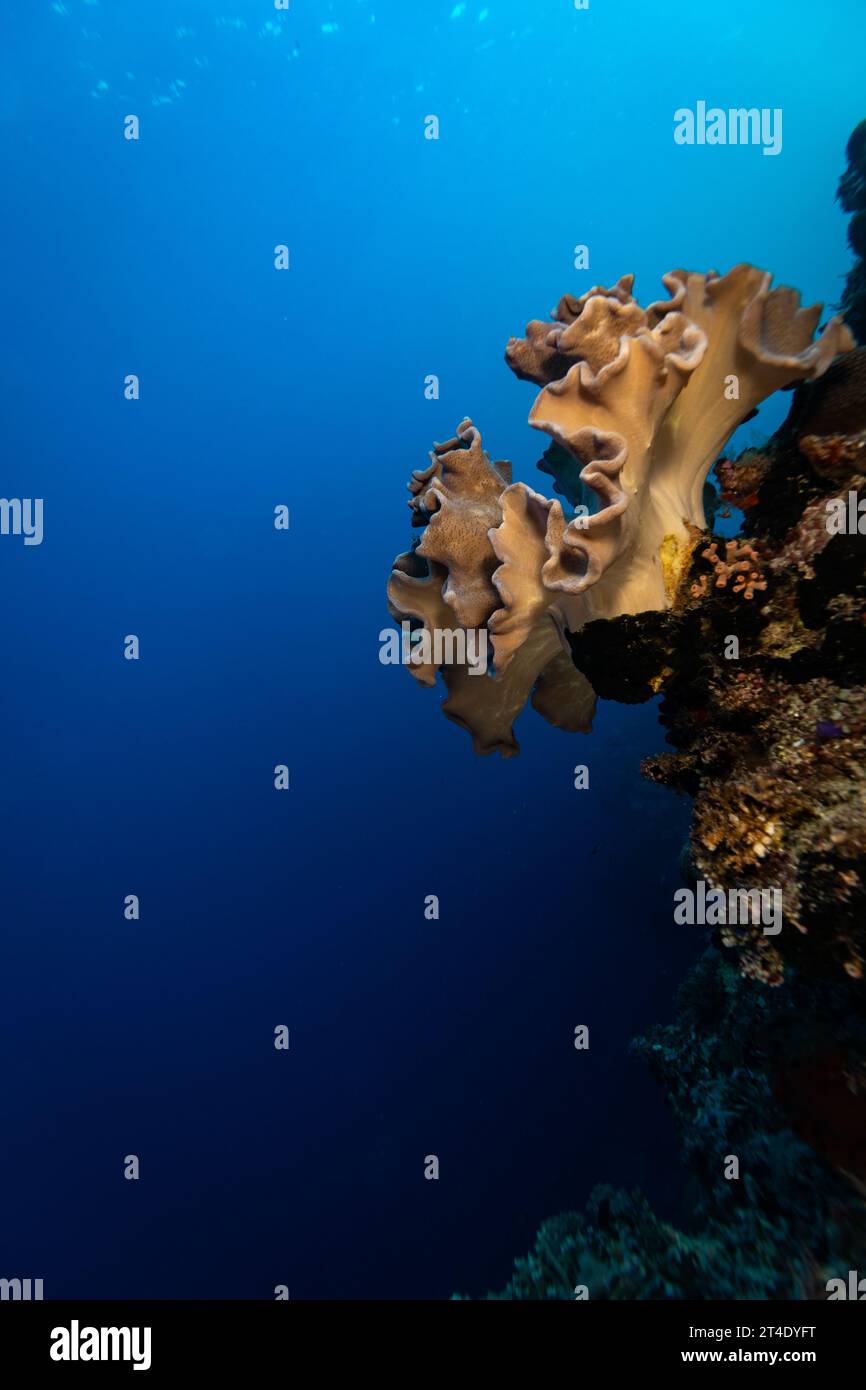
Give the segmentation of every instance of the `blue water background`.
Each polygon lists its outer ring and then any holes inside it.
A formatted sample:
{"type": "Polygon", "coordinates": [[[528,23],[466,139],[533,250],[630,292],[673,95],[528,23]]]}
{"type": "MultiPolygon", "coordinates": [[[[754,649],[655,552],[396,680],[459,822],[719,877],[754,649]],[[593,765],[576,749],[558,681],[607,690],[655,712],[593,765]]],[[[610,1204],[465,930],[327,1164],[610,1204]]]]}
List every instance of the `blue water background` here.
{"type": "MultiPolygon", "coordinates": [[[[672,1124],[653,1081],[627,1053],[630,1037],[673,1011],[675,989],[702,941],[671,921],[689,806],[639,780],[639,758],[664,746],[655,708],[602,705],[589,740],[552,730],[531,709],[519,720],[520,758],[478,760],[431,693],[377,660],[388,564],[409,540],[405,479],[468,413],[494,453],[532,483],[541,441],[525,423],[533,393],[501,361],[505,340],[568,293],[634,270],[642,303],[660,296],[662,271],[757,262],[813,299],[836,300],[850,259],[834,194],[848,132],[862,116],[863,7],[859,3],[671,4],[496,0],[294,0],[287,15],[261,0],[21,1],[6,10],[0,72],[0,176],[8,200],[3,232],[2,494],[45,499],[45,543],[0,539],[4,655],[0,984],[3,1120],[0,1276],[44,1277],[46,1296],[271,1297],[278,1282],[303,1297],[438,1297],[499,1287],[545,1216],[583,1204],[596,1181],[642,1185],[665,1212],[678,1212],[683,1181],[672,1124]],[[674,146],[673,109],[697,103],[783,108],[784,151],[674,146]],[[572,790],[574,763],[590,764],[591,790],[572,790]],[[121,659],[127,633],[141,636],[141,661],[121,659]],[[141,921],[123,920],[127,893],[141,895],[141,921]],[[125,374],[141,376],[141,400],[123,400],[125,374]],[[121,138],[126,114],[141,116],[141,140],[121,138]],[[272,529],[275,504],[290,506],[290,532],[272,529]],[[275,764],[290,766],[291,791],[274,792],[275,764]],[[573,270],[575,244],[590,245],[591,270],[573,270]],[[140,1156],[141,1180],[123,1180],[124,1155],[140,1156]],[[579,1023],[591,1027],[589,1054],[570,1043],[579,1023]],[[424,921],[424,896],[441,898],[439,923],[424,921]],[[278,1023],[292,1030],[287,1055],[272,1048],[278,1023]],[[439,1155],[440,1181],[423,1180],[425,1155],[439,1155]],[[274,245],[285,242],[292,269],[274,271],[274,245]],[[439,142],[422,138],[428,113],[442,122],[439,142]],[[423,398],[427,373],[440,376],[440,400],[423,398]]],[[[771,432],[788,403],[777,401],[742,433],[771,432]]]]}

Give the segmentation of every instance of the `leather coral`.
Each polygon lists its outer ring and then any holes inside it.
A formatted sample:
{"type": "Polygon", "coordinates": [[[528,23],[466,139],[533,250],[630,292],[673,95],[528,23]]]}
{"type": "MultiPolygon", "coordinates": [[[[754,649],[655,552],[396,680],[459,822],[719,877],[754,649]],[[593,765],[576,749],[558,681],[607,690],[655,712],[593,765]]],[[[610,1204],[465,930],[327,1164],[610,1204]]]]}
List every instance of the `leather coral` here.
{"type": "MultiPolygon", "coordinates": [[[[471,734],[476,753],[512,755],[519,751],[512,724],[528,700],[553,725],[571,731],[589,731],[596,700],[587,680],[576,670],[565,647],[562,626],[544,618],[556,595],[552,592],[533,609],[532,593],[538,584],[536,560],[540,560],[532,527],[517,519],[518,540],[527,557],[523,567],[527,588],[521,588],[515,565],[503,565],[493,540],[503,526],[510,536],[513,525],[509,463],[492,463],[471,420],[463,419],[454,438],[433,447],[429,468],[415,471],[408,485],[413,524],[424,528],[420,544],[396,558],[388,585],[388,606],[393,616],[427,632],[482,628],[491,635],[497,676],[471,674],[463,664],[445,661],[440,668],[448,693],[442,711],[471,734]],[[513,632],[494,626],[510,584],[521,594],[513,632]]],[[[421,684],[435,685],[437,666],[423,661],[408,668],[421,684]]],[[[559,502],[546,505],[557,509],[562,519],[559,502]]]]}
{"type": "Polygon", "coordinates": [[[855,346],[841,319],[833,318],[814,342],[822,305],[801,309],[797,292],[786,287],[771,288],[771,274],[742,263],[723,276],[675,270],[662,278],[671,298],[642,309],[625,292],[630,282],[622,279],[612,292],[597,288],[580,300],[561,300],[549,324],[530,323],[525,339],[509,341],[505,358],[516,373],[543,386],[530,412],[530,424],[549,435],[583,465],[579,478],[593,490],[599,502],[592,516],[571,521],[562,538],[559,563],[547,565],[544,585],[570,594],[585,594],[584,620],[669,607],[694,541],[694,528],[704,529],[703,490],[710,469],[733,431],[774,390],[823,373],[837,354],[855,346]]]}
{"type": "MultiPolygon", "coordinates": [[[[594,699],[583,678],[568,681],[560,664],[545,693],[542,677],[557,657],[568,663],[563,635],[591,620],[671,607],[698,535],[705,527],[702,496],[708,473],[733,431],[773,390],[822,375],[837,354],[853,348],[853,338],[839,318],[832,318],[815,339],[822,306],[801,307],[796,290],[772,287],[770,274],[742,263],[723,276],[675,270],[662,277],[669,298],[642,308],[632,294],[632,276],[623,277],[610,290],[597,285],[578,298],[565,295],[547,322],[532,321],[523,337],[509,340],[505,359],[516,375],[541,387],[530,412],[529,423],[552,438],[571,476],[566,498],[579,488],[589,502],[574,509],[511,480],[510,465],[491,463],[471,422],[463,420],[454,439],[435,447],[429,468],[415,473],[409,485],[414,525],[425,528],[419,546],[396,561],[388,589],[391,612],[431,628],[444,621],[486,630],[492,646],[492,671],[481,685],[456,668],[442,671],[451,693],[443,708],[472,731],[478,751],[517,751],[510,721],[534,689],[536,707],[564,727],[589,728],[594,699]],[[473,728],[472,708],[484,706],[483,728],[473,728]]],[[[435,667],[414,672],[427,683],[435,682],[435,667]]]]}

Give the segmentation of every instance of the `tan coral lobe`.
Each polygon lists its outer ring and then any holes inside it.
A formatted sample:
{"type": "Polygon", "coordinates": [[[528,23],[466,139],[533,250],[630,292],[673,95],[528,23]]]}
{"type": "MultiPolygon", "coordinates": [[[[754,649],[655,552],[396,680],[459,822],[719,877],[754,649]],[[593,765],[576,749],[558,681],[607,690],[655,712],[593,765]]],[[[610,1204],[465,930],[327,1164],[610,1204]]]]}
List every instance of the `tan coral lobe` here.
{"type": "Polygon", "coordinates": [[[425,507],[431,514],[418,554],[443,566],[447,573],[442,593],[463,628],[476,628],[484,624],[496,605],[497,595],[491,581],[495,557],[488,538],[490,527],[499,525],[502,516],[499,498],[510,480],[510,465],[492,463],[483,447],[479,432],[467,418],[459,425],[456,439],[435,448],[433,473],[425,494],[425,507]]]}
{"type": "Polygon", "coordinates": [[[508,488],[501,496],[502,522],[489,531],[489,540],[500,563],[491,577],[502,604],[490,617],[487,627],[492,635],[495,665],[498,674],[505,670],[514,654],[554,602],[556,594],[544,584],[543,573],[554,545],[561,544],[566,525],[561,505],[558,501],[550,501],[520,482],[508,488]]]}
{"type": "MultiPolygon", "coordinates": [[[[403,553],[395,559],[387,590],[389,611],[399,621],[415,619],[432,636],[435,630],[453,626],[453,615],[441,595],[446,571],[441,566],[418,559],[417,551],[403,553]]],[[[436,668],[430,664],[412,665],[409,668],[412,675],[423,685],[436,685],[436,668]]]]}
{"type": "MultiPolygon", "coordinates": [[[[562,377],[575,360],[583,360],[580,348],[585,339],[589,346],[592,325],[604,310],[609,316],[619,309],[628,309],[630,318],[635,312],[641,319],[644,315],[631,294],[634,276],[628,275],[622,277],[612,289],[595,286],[578,298],[568,295],[563,296],[551,316],[553,322],[534,321],[528,324],[525,339],[511,338],[506,347],[505,360],[518,377],[543,385],[562,377]],[[585,308],[592,303],[596,306],[588,312],[586,325],[581,326],[581,319],[585,308]]],[[[599,334],[596,352],[609,354],[614,337],[609,333],[606,340],[599,334]]]]}
{"type": "Polygon", "coordinates": [[[671,297],[638,313],[606,291],[592,292],[575,306],[577,312],[568,328],[552,325],[546,339],[536,324],[529,344],[510,343],[506,358],[520,376],[533,366],[544,385],[530,412],[530,423],[549,434],[582,462],[587,429],[623,441],[617,470],[585,465],[579,477],[603,500],[601,527],[588,527],[582,539],[586,568],[579,590],[587,592],[586,617],[611,617],[670,606],[662,548],[691,546],[689,527],[705,527],[702,493],[709,470],[736,426],[773,390],[823,373],[837,353],[854,346],[850,334],[838,318],[831,319],[818,341],[812,341],[822,307],[801,308],[797,292],[782,286],[772,291],[770,274],[742,263],[723,276],[674,270],[662,278],[671,297]],[[627,502],[612,513],[598,485],[605,476],[627,502]],[[552,366],[565,359],[560,346],[568,333],[574,359],[559,379],[551,379],[552,366]],[[539,343],[560,348],[558,356],[536,360],[539,343]],[[603,350],[598,343],[603,331],[609,335],[603,350]]]}

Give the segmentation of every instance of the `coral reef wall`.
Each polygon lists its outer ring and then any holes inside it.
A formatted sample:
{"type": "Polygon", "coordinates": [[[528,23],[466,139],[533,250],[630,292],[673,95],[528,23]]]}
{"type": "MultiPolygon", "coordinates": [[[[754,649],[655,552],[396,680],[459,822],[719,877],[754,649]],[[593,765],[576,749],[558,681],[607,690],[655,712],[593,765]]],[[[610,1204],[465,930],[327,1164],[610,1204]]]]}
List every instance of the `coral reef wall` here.
{"type": "MultiPolygon", "coordinates": [[[[753,266],[737,265],[724,276],[674,271],[662,278],[670,298],[643,309],[632,295],[632,277],[560,301],[548,322],[534,321],[505,350],[512,371],[540,387],[529,422],[553,439],[539,464],[558,496],[552,502],[489,461],[469,420],[410,483],[413,522],[425,528],[420,545],[396,561],[389,588],[391,610],[422,629],[440,622],[483,626],[493,642],[492,672],[474,685],[442,670],[478,751],[516,752],[511,721],[533,689],[536,707],[564,728],[589,728],[594,698],[636,703],[656,698],[670,751],[644,761],[644,775],[693,799],[685,876],[694,887],[744,907],[742,913],[707,918],[707,951],[681,991],[677,1018],[634,1044],[667,1093],[680,1133],[693,1194],[678,1224],[660,1220],[642,1196],[598,1188],[584,1211],[547,1221],[500,1298],[605,1298],[824,1298],[827,1279],[866,1263],[866,350],[838,317],[819,328],[822,312],[753,266]],[[766,446],[720,457],[736,427],[778,388],[793,388],[789,417],[766,446]],[[703,502],[714,465],[723,509],[739,508],[744,524],[736,537],[715,535],[703,502]],[[756,904],[777,895],[781,910],[771,929],[756,904]],[[736,1154],[741,1181],[727,1181],[723,1164],[736,1154]],[[561,663],[567,651],[580,678],[576,687],[561,663]]],[[[866,333],[866,121],[852,135],[839,193],[856,259],[842,303],[857,338],[866,333]]],[[[413,672],[433,684],[434,665],[413,672]]]]}
{"type": "Polygon", "coordinates": [[[748,535],[698,543],[670,611],[589,624],[570,638],[575,661],[601,697],[639,702],[663,691],[660,715],[675,751],[646,761],[646,775],[695,798],[691,850],[696,873],[714,887],[779,889],[784,903],[784,929],[776,936],[765,935],[761,924],[724,927],[721,942],[737,951],[743,970],[773,984],[781,981],[786,966],[820,975],[862,978],[866,964],[866,548],[866,433],[815,435],[815,424],[833,425],[839,401],[866,426],[866,399],[862,397],[863,348],[845,356],[821,382],[800,388],[785,426],[765,448],[719,464],[722,497],[744,509],[748,535]]]}
{"type": "Polygon", "coordinates": [[[532,1252],[517,1261],[510,1284],[494,1298],[544,1300],[603,1299],[824,1299],[827,1281],[866,1261],[866,1070],[866,1016],[862,994],[850,983],[767,992],[709,950],[681,990],[676,1023],[655,1029],[635,1044],[668,1094],[683,1141],[684,1160],[697,1196],[686,1219],[677,1225],[659,1218],[642,1194],[598,1187],[583,1213],[567,1212],[542,1225],[532,1252]],[[739,1155],[742,1177],[736,1182],[724,1180],[724,1157],[739,1155]]]}
{"type": "Polygon", "coordinates": [[[723,926],[681,992],[676,1019],[634,1044],[666,1092],[680,1133],[694,1197],[680,1224],[661,1221],[641,1194],[598,1188],[583,1213],[568,1212],[542,1225],[533,1251],[519,1261],[502,1298],[573,1299],[578,1288],[593,1298],[824,1299],[827,1281],[866,1263],[866,817],[866,406],[861,348],[849,354],[820,382],[799,389],[786,423],[765,448],[718,465],[723,498],[745,510],[748,538],[697,544],[671,610],[590,623],[570,638],[576,661],[602,697],[641,702],[662,689],[661,720],[676,751],[645,761],[646,775],[695,798],[688,873],[726,888],[781,885],[785,907],[781,933],[767,938],[759,925],[723,926]],[[728,1153],[739,1157],[741,1181],[725,1181],[722,1165],[728,1153]],[[854,432],[815,434],[842,424],[854,432]]]}

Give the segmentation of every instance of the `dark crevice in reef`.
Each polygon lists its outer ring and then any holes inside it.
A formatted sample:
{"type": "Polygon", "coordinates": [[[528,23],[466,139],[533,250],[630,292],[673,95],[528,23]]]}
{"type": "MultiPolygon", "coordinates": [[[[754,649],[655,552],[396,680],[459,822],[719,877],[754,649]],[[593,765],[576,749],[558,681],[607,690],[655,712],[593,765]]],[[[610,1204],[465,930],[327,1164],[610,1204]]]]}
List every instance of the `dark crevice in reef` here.
{"type": "Polygon", "coordinates": [[[852,214],[848,228],[848,243],[857,260],[847,277],[841,305],[850,328],[859,342],[866,342],[866,269],[863,264],[866,253],[866,121],[860,123],[850,137],[847,147],[847,168],[840,181],[837,197],[844,211],[852,214]]]}
{"type": "MultiPolygon", "coordinates": [[[[499,1299],[573,1299],[579,1286],[598,1299],[824,1299],[827,1280],[866,1266],[866,622],[866,347],[840,357],[821,380],[796,387],[788,419],[767,445],[715,465],[722,502],[743,510],[743,532],[731,541],[698,530],[672,609],[592,622],[570,636],[574,663],[600,697],[634,704],[661,694],[660,714],[670,751],[644,761],[644,775],[693,799],[687,874],[715,888],[781,889],[784,911],[779,934],[765,933],[761,922],[716,926],[704,956],[681,988],[676,1018],[633,1043],[664,1089],[678,1125],[693,1201],[681,1228],[659,1219],[642,1194],[597,1188],[583,1213],[568,1212],[546,1223],[499,1299]],[[739,1159],[739,1178],[724,1177],[730,1155],[739,1159]]],[[[853,133],[839,197],[852,219],[848,236],[858,259],[847,281],[842,306],[858,339],[866,338],[866,280],[861,259],[866,239],[866,122],[853,133]]],[[[576,501],[573,478],[559,490],[576,501]]]]}

